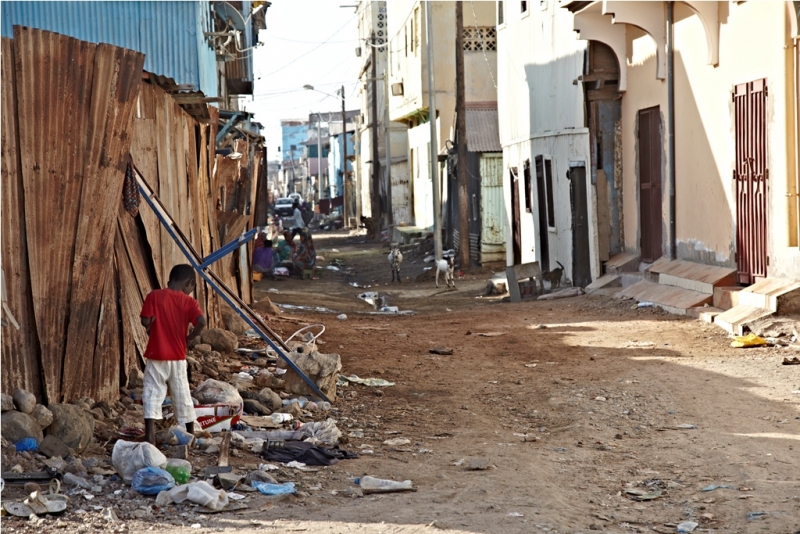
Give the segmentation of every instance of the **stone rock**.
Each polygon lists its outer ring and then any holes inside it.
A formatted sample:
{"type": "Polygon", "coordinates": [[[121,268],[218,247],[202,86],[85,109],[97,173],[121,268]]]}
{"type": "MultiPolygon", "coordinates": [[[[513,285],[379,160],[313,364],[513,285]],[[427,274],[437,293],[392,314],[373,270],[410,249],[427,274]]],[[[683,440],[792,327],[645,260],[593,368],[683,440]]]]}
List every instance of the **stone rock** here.
{"type": "MultiPolygon", "coordinates": [[[[299,353],[295,351],[287,354],[288,358],[329,398],[334,398],[336,394],[336,385],[339,372],[342,367],[340,354],[323,354],[319,352],[305,352],[299,353]]],[[[298,374],[290,369],[284,376],[285,386],[285,391],[295,394],[308,395],[315,393],[298,374]]],[[[281,360],[277,363],[281,367],[288,367],[285,361],[281,360]]]]}
{"type": "Polygon", "coordinates": [[[103,412],[103,411],[98,408],[94,408],[90,410],[89,411],[89,412],[96,421],[103,421],[105,420],[105,416],[103,412]]]}
{"type": "Polygon", "coordinates": [[[201,372],[207,376],[215,379],[219,377],[219,373],[214,368],[209,365],[202,365],[201,372]]]}
{"type": "Polygon", "coordinates": [[[269,297],[263,297],[262,299],[252,305],[252,309],[264,313],[268,315],[277,315],[281,314],[281,310],[273,303],[269,297]]]}
{"type": "Polygon", "coordinates": [[[280,409],[282,406],[282,400],[279,395],[269,388],[265,387],[258,392],[258,397],[261,403],[267,407],[274,411],[280,409]]]}
{"type": "Polygon", "coordinates": [[[33,394],[23,389],[16,389],[12,395],[14,403],[19,411],[26,414],[30,414],[34,409],[36,405],[36,399],[33,394]]]}
{"type": "Polygon", "coordinates": [[[253,482],[263,482],[273,484],[278,484],[277,480],[266,472],[259,470],[255,470],[248,473],[244,480],[245,483],[251,486],[253,482]]]}
{"type": "Polygon", "coordinates": [[[114,410],[107,401],[100,401],[95,404],[92,408],[101,410],[105,418],[109,419],[113,419],[117,415],[114,410]]]}
{"type": "Polygon", "coordinates": [[[71,451],[61,440],[54,436],[49,435],[44,438],[39,446],[39,451],[49,458],[56,457],[66,458],[66,457],[71,456],[71,451]]]}
{"type": "Polygon", "coordinates": [[[77,476],[86,477],[88,474],[87,468],[84,466],[83,462],[79,459],[75,458],[67,464],[63,471],[66,473],[71,473],[77,476]]]}
{"type": "Polygon", "coordinates": [[[37,422],[42,429],[47,428],[53,421],[53,415],[51,411],[42,405],[37,404],[34,409],[30,414],[37,422]]]}
{"type": "Polygon", "coordinates": [[[13,399],[10,395],[3,393],[0,397],[2,400],[2,406],[1,411],[4,412],[10,411],[15,409],[15,407],[13,399]]]}
{"type": "Polygon", "coordinates": [[[237,335],[243,335],[246,331],[250,329],[249,325],[231,308],[226,304],[223,303],[221,307],[221,315],[227,330],[237,335]]]}
{"type": "Polygon", "coordinates": [[[197,344],[194,348],[195,351],[198,352],[205,354],[210,353],[213,349],[214,348],[210,345],[205,343],[200,343],[202,344],[197,344]]]}
{"type": "Polygon", "coordinates": [[[127,388],[131,389],[143,388],[143,383],[144,375],[142,370],[137,367],[130,371],[128,378],[128,383],[127,388]]]}
{"type": "Polygon", "coordinates": [[[262,415],[270,415],[272,412],[272,410],[264,405],[260,402],[256,400],[249,399],[244,401],[244,411],[250,414],[262,415]]]}
{"type": "Polygon", "coordinates": [[[34,438],[38,444],[42,442],[43,436],[42,429],[34,418],[24,413],[16,411],[10,411],[3,414],[0,424],[0,431],[5,439],[12,443],[15,443],[24,438],[34,438]]]}
{"type": "Polygon", "coordinates": [[[238,337],[232,332],[221,329],[207,329],[202,332],[201,337],[202,342],[209,345],[216,351],[223,353],[232,353],[238,346],[238,337]]]}
{"type": "Polygon", "coordinates": [[[243,477],[239,475],[231,473],[220,473],[217,475],[217,479],[221,487],[225,490],[232,490],[239,482],[243,477]]]}
{"type": "Polygon", "coordinates": [[[78,406],[67,404],[53,404],[48,407],[53,414],[54,420],[47,430],[47,434],[52,435],[58,438],[67,446],[74,449],[79,452],[83,450],[88,446],[92,439],[95,426],[94,418],[88,413],[78,406]]]}

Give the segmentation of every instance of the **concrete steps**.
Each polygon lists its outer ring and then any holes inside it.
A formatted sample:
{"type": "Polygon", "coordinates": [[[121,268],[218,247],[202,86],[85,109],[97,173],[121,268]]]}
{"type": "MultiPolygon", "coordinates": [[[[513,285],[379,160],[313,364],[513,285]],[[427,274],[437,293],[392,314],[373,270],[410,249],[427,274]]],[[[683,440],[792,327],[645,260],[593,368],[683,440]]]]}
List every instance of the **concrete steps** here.
{"type": "Polygon", "coordinates": [[[795,314],[800,313],[800,282],[794,280],[771,278],[766,278],[738,292],[738,304],[729,309],[716,317],[715,324],[735,335],[743,335],[745,328],[749,324],[757,320],[774,314],[778,315],[795,314]]]}
{"type": "Polygon", "coordinates": [[[743,287],[736,286],[726,287],[724,286],[714,287],[713,300],[713,305],[718,308],[726,311],[738,305],[739,301],[738,296],[743,287]]]}
{"type": "Polygon", "coordinates": [[[711,294],[694,291],[674,286],[657,284],[648,280],[642,280],[623,290],[620,294],[634,299],[640,302],[652,302],[657,306],[673,314],[686,315],[691,308],[702,307],[707,304],[711,304],[713,298],[711,294]]]}
{"type": "Polygon", "coordinates": [[[658,284],[669,285],[712,295],[716,286],[730,286],[736,284],[736,270],[734,269],[712,266],[681,260],[669,260],[662,258],[651,265],[649,273],[658,275],[658,284]]]}
{"type": "Polygon", "coordinates": [[[633,272],[637,271],[639,264],[639,256],[628,253],[621,253],[614,256],[604,263],[605,273],[610,274],[619,274],[625,272],[633,272]]]}

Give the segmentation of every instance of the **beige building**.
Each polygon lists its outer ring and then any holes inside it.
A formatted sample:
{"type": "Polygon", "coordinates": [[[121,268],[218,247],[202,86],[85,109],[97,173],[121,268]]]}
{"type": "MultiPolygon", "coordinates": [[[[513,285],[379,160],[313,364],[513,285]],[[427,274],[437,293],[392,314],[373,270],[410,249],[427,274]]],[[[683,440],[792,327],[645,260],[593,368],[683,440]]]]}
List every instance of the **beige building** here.
{"type": "MultiPolygon", "coordinates": [[[[371,207],[373,172],[377,172],[382,185],[380,194],[384,208],[388,207],[386,168],[386,96],[388,91],[384,74],[387,69],[389,52],[387,1],[359,1],[356,10],[358,22],[359,44],[356,53],[362,59],[359,75],[359,96],[361,113],[358,119],[358,125],[355,162],[356,173],[355,188],[359,215],[371,216],[371,207]],[[375,96],[376,117],[373,117],[373,91],[375,96]],[[377,148],[372,142],[377,137],[377,148]],[[379,162],[373,164],[376,154],[379,162]]],[[[390,175],[392,196],[391,203],[393,225],[411,220],[407,140],[405,124],[397,122],[389,122],[391,167],[390,175]]]]}
{"type": "MultiPolygon", "coordinates": [[[[505,21],[498,26],[500,75],[501,99],[501,135],[508,154],[506,168],[520,167],[526,151],[514,148],[526,134],[518,113],[509,112],[531,101],[532,124],[556,111],[563,119],[543,127],[572,129],[569,152],[559,157],[585,161],[591,279],[609,267],[640,265],[655,277],[638,283],[631,295],[642,300],[658,291],[652,279],[676,288],[663,306],[678,311],[713,301],[708,289],[723,282],[750,285],[766,278],[800,279],[798,171],[798,71],[797,14],[793,2],[570,2],[553,3],[505,2],[505,21]],[[539,47],[526,47],[523,39],[539,39],[539,47]],[[571,106],[577,110],[565,121],[562,114],[571,106]],[[577,44],[569,30],[579,32],[577,44]],[[690,274],[676,275],[679,266],[690,274]],[[503,96],[513,99],[505,108],[503,96]]],[[[581,223],[562,193],[570,187],[574,204],[574,175],[568,175],[570,185],[559,185],[566,175],[563,162],[553,172],[556,234],[561,235],[559,209],[570,213],[573,230],[581,223]]],[[[533,229],[521,216],[522,258],[541,258],[540,225],[534,216],[533,229]]],[[[525,181],[516,190],[515,198],[525,198],[525,181]]],[[[511,214],[515,210],[510,194],[506,194],[511,214]]],[[[531,144],[539,134],[534,127],[530,131],[531,144]]],[[[586,277],[569,273],[583,285],[586,277]]],[[[558,238],[556,248],[568,249],[558,238]]]]}
{"type": "MultiPolygon", "coordinates": [[[[424,2],[408,0],[394,0],[387,3],[391,95],[389,100],[391,120],[405,125],[408,144],[409,185],[402,194],[407,196],[408,216],[406,223],[421,228],[433,227],[433,192],[429,169],[430,132],[428,102],[426,7],[424,2]]],[[[438,146],[434,148],[441,157],[446,153],[446,141],[454,138],[453,131],[455,120],[455,2],[431,2],[434,41],[433,45],[437,116],[436,120],[438,146]]],[[[495,2],[464,2],[464,26],[474,38],[487,43],[486,49],[465,52],[465,86],[467,103],[492,103],[496,101],[495,2]]]]}

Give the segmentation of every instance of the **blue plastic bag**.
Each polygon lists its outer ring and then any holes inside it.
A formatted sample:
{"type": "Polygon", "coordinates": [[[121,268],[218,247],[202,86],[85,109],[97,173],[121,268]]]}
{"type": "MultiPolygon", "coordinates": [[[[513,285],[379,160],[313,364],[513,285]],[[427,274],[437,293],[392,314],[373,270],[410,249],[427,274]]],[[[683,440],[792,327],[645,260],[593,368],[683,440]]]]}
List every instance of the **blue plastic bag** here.
{"type": "Polygon", "coordinates": [[[132,489],[144,495],[155,495],[163,491],[169,490],[175,486],[175,482],[173,477],[170,473],[163,469],[155,467],[145,467],[135,472],[132,479],[131,485],[132,489]]]}
{"type": "Polygon", "coordinates": [[[34,451],[38,451],[38,445],[35,438],[27,437],[29,438],[24,438],[18,441],[14,444],[17,452],[34,451]]]}
{"type": "Polygon", "coordinates": [[[267,495],[279,495],[292,494],[296,493],[294,482],[289,482],[282,484],[273,484],[265,482],[256,481],[252,481],[251,485],[261,493],[267,495]]]}

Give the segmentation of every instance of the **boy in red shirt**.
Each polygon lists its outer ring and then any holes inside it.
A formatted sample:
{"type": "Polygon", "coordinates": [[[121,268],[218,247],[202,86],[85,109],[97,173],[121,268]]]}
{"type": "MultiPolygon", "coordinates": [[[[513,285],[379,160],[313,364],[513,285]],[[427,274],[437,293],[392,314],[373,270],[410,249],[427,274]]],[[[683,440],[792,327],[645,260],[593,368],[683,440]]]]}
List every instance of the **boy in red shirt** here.
{"type": "Polygon", "coordinates": [[[196,286],[195,270],[188,264],[179,264],[171,270],[167,289],[155,290],[146,296],[140,316],[141,323],[148,331],[149,339],[145,355],[146,362],[142,397],[145,427],[145,440],[155,445],[155,419],[162,419],[162,405],[169,386],[176,422],[185,425],[188,432],[193,434],[196,415],[191,396],[187,374],[186,349],[188,344],[197,337],[206,325],[206,321],[195,299],[190,296],[196,286]],[[189,334],[188,329],[190,323],[194,327],[189,334]]]}

